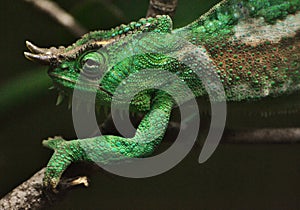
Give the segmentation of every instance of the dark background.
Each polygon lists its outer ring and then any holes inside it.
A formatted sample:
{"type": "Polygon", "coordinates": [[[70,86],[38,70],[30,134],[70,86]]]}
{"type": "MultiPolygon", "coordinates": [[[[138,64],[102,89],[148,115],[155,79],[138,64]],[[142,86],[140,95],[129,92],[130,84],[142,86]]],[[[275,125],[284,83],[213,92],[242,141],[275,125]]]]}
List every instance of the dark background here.
{"type": "MultiPolygon", "coordinates": [[[[86,189],[77,189],[68,194],[64,200],[56,205],[54,209],[163,209],[167,208],[184,209],[300,209],[300,166],[300,144],[221,144],[211,158],[205,163],[201,165],[197,163],[200,148],[193,149],[189,155],[176,167],[164,174],[155,177],[144,179],[130,179],[102,173],[98,174],[92,178],[90,187],[86,189]]],[[[46,15],[23,1],[1,0],[0,25],[0,59],[1,63],[0,78],[0,117],[1,124],[0,131],[0,196],[3,196],[41,168],[45,166],[53,152],[41,146],[41,141],[50,136],[61,135],[67,138],[75,138],[72,122],[71,111],[67,109],[66,103],[60,106],[55,106],[57,92],[47,90],[52,84],[46,73],[47,69],[26,60],[23,55],[25,49],[25,40],[31,40],[39,46],[62,45],[67,45],[74,42],[76,38],[46,15]]],[[[113,4],[120,8],[125,17],[121,19],[113,15],[105,1],[98,0],[57,0],[58,4],[75,16],[80,23],[90,30],[107,29],[145,16],[148,5],[148,0],[112,0],[113,4]]],[[[180,0],[174,22],[175,27],[180,27],[195,19],[218,1],[180,0]]]]}

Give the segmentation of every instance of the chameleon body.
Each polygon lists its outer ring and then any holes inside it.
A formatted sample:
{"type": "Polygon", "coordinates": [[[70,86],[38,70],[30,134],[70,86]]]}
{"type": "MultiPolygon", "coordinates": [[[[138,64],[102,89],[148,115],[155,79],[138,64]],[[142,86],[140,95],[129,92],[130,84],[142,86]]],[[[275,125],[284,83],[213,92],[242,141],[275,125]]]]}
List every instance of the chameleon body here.
{"type": "MultiPolygon", "coordinates": [[[[57,89],[65,94],[71,94],[81,73],[90,84],[75,87],[88,92],[96,91],[96,106],[109,105],[116,89],[128,76],[147,68],[153,68],[175,73],[192,91],[195,97],[201,97],[207,95],[206,90],[194,71],[181,62],[190,58],[188,48],[172,39],[166,40],[152,38],[140,41],[136,46],[137,53],[123,60],[117,59],[129,53],[129,48],[120,49],[130,40],[134,40],[138,36],[145,33],[173,35],[189,42],[196,46],[201,50],[203,57],[193,59],[203,60],[202,65],[209,68],[220,80],[224,88],[227,101],[238,104],[278,98],[297,93],[300,87],[300,0],[263,0],[259,1],[249,0],[230,0],[220,2],[208,12],[192,23],[182,28],[172,29],[172,21],[169,17],[164,15],[140,20],[126,25],[122,25],[111,30],[90,32],[69,47],[49,48],[39,48],[27,41],[27,46],[31,52],[24,54],[27,58],[50,66],[49,73],[57,89]],[[158,52],[164,48],[176,49],[180,59],[175,59],[158,52]],[[141,53],[151,48],[151,53],[141,53]]],[[[56,187],[62,174],[69,164],[76,161],[95,161],[105,164],[109,163],[116,157],[120,159],[127,157],[145,157],[151,155],[156,147],[162,140],[175,102],[170,95],[161,90],[151,89],[137,94],[131,102],[131,110],[136,111],[143,111],[145,115],[132,138],[127,138],[116,136],[101,136],[84,139],[68,141],[58,138],[47,140],[42,143],[46,146],[53,149],[54,153],[47,166],[44,182],[46,186],[56,187]]],[[[144,78],[140,81],[137,77],[138,85],[143,86],[152,78],[144,78]]],[[[168,82],[163,81],[156,81],[160,87],[167,86],[168,82]]],[[[203,66],[196,66],[200,72],[203,66]]],[[[126,91],[131,91],[129,86],[126,91]]],[[[287,106],[291,105],[288,101],[287,106]]]]}

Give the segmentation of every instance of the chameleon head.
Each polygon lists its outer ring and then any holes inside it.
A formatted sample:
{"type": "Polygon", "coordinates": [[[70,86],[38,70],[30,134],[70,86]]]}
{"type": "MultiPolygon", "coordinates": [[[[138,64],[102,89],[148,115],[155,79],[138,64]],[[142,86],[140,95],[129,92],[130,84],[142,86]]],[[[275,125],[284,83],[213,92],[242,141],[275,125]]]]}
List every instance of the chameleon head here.
{"type": "Polygon", "coordinates": [[[38,47],[27,40],[26,45],[30,52],[25,52],[24,54],[27,59],[49,66],[48,74],[52,78],[55,89],[56,88],[65,95],[69,95],[75,87],[79,88],[86,91],[97,91],[97,98],[104,100],[109,101],[112,95],[110,91],[101,86],[99,82],[106,69],[106,55],[102,52],[98,51],[99,48],[103,47],[104,42],[91,45],[90,43],[83,46],[73,48],[57,47],[59,48],[52,47],[48,49],[38,47]]]}
{"type": "Polygon", "coordinates": [[[68,47],[62,47],[40,48],[27,41],[26,44],[30,52],[25,52],[25,57],[33,61],[50,66],[48,73],[52,79],[56,88],[68,95],[72,92],[75,87],[85,91],[97,92],[97,98],[100,103],[110,102],[115,90],[122,81],[130,74],[131,70],[135,71],[139,69],[133,66],[133,60],[138,61],[132,57],[128,59],[123,59],[123,57],[130,57],[131,47],[125,47],[128,43],[129,39],[134,40],[136,36],[141,34],[141,32],[169,33],[172,28],[172,20],[167,16],[158,16],[155,18],[143,18],[137,22],[133,22],[127,25],[122,25],[107,31],[96,31],[88,33],[76,42],[68,47]]]}

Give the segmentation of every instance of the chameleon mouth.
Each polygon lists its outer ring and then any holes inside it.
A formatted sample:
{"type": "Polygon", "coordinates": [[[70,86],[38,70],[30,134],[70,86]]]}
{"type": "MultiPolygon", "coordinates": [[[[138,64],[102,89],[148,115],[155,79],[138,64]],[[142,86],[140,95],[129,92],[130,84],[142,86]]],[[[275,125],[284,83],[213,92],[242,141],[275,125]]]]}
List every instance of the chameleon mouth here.
{"type": "Polygon", "coordinates": [[[112,98],[113,94],[105,89],[95,81],[89,80],[83,80],[77,79],[79,80],[74,80],[62,75],[57,74],[52,72],[48,72],[48,73],[51,78],[55,78],[55,82],[61,84],[66,82],[72,85],[72,86],[76,86],[84,88],[87,88],[94,91],[97,90],[98,90],[105,93],[112,98]]]}

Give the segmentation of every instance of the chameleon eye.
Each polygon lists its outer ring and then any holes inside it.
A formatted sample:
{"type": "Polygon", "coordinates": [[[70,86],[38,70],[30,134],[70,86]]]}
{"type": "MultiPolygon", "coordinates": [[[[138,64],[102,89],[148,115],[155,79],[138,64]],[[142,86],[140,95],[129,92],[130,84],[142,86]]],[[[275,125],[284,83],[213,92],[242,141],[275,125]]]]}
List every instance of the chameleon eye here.
{"type": "Polygon", "coordinates": [[[103,60],[103,56],[96,52],[91,52],[93,53],[89,53],[82,58],[81,63],[81,71],[82,75],[89,79],[99,79],[103,73],[103,68],[102,68],[104,65],[103,60]]]}
{"type": "Polygon", "coordinates": [[[97,61],[90,59],[88,59],[86,60],[84,65],[88,68],[95,68],[99,67],[99,63],[97,61]]]}

